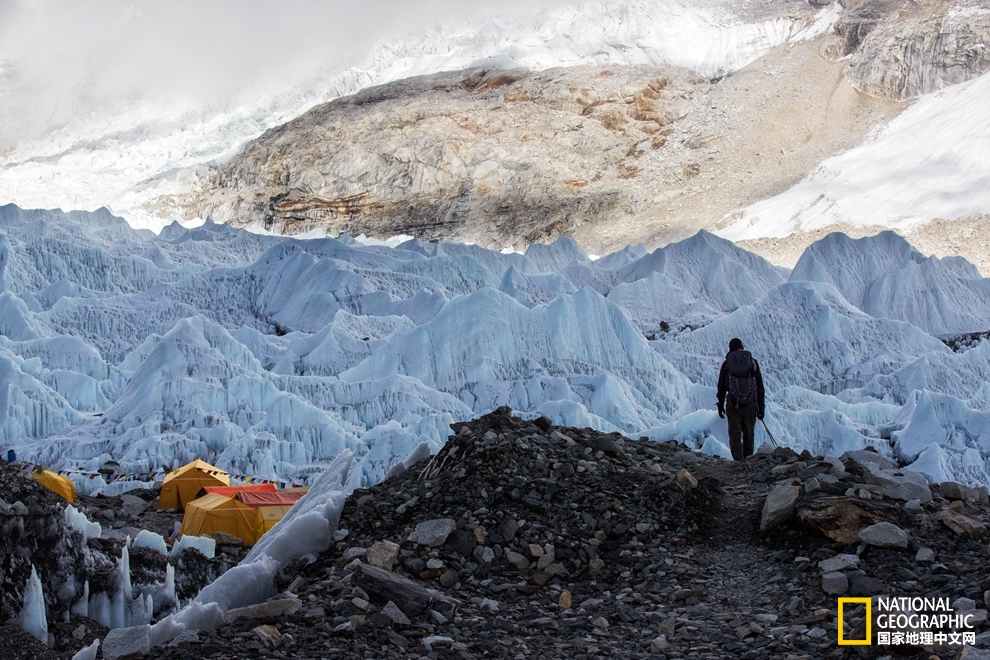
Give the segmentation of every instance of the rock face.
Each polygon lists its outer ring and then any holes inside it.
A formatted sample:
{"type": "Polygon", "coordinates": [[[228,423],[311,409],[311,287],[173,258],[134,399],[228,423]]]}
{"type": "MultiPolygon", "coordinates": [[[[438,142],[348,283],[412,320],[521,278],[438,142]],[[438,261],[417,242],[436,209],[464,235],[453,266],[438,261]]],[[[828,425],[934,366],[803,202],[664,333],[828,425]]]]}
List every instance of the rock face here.
{"type": "Polygon", "coordinates": [[[293,234],[315,230],[383,238],[404,233],[428,240],[458,240],[501,249],[570,236],[592,252],[602,253],[640,242],[656,245],[687,237],[733,210],[795,183],[824,158],[856,145],[876,123],[900,110],[857,93],[841,76],[846,63],[834,63],[819,57],[817,44],[803,43],[773,52],[747,70],[720,80],[702,79],[686,70],[658,66],[561,68],[542,71],[471,69],[408,79],[365,90],[318,107],[248,144],[241,154],[217,168],[213,181],[187,207],[196,215],[293,234]]]}
{"type": "Polygon", "coordinates": [[[644,151],[662,149],[672,132],[667,127],[685,117],[692,108],[694,83],[686,72],[642,67],[617,71],[583,68],[532,73],[522,70],[477,69],[419,77],[380,86],[315,108],[302,117],[262,136],[217,174],[220,198],[208,210],[214,217],[234,219],[291,234],[322,227],[331,233],[379,234],[383,223],[392,234],[409,234],[432,240],[459,238],[503,245],[522,240],[528,243],[555,237],[562,229],[615,213],[623,198],[613,183],[634,178],[641,170],[636,160],[644,151]]]}
{"type": "Polygon", "coordinates": [[[835,57],[851,55],[850,66],[845,75],[855,87],[871,95],[893,100],[905,100],[975,78],[990,70],[990,14],[985,3],[972,0],[950,3],[933,1],[905,3],[895,0],[853,0],[835,27],[835,34],[823,47],[823,53],[835,57]]]}

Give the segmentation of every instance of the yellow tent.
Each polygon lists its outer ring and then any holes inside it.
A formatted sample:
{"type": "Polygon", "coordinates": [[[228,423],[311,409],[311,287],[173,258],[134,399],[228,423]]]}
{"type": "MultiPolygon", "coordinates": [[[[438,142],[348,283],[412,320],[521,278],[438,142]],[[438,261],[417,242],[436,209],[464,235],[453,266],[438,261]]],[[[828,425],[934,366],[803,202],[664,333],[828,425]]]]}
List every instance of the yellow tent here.
{"type": "Polygon", "coordinates": [[[273,506],[262,506],[257,509],[261,517],[261,535],[272,529],[276,523],[284,517],[292,505],[277,505],[273,506]]]}
{"type": "Polygon", "coordinates": [[[63,498],[70,503],[74,503],[77,499],[76,492],[74,485],[68,478],[55,472],[50,471],[46,469],[32,472],[32,476],[43,485],[63,498]]]}
{"type": "Polygon", "coordinates": [[[182,535],[203,536],[210,536],[217,531],[229,533],[243,540],[246,545],[254,545],[263,532],[261,516],[257,510],[247,506],[235,499],[219,494],[211,493],[190,502],[186,506],[181,528],[182,535]]]}
{"type": "Polygon", "coordinates": [[[169,509],[184,510],[186,505],[194,500],[201,489],[208,486],[230,486],[229,474],[199,459],[169,473],[165,478],[161,486],[158,506],[159,510],[169,509]]]}

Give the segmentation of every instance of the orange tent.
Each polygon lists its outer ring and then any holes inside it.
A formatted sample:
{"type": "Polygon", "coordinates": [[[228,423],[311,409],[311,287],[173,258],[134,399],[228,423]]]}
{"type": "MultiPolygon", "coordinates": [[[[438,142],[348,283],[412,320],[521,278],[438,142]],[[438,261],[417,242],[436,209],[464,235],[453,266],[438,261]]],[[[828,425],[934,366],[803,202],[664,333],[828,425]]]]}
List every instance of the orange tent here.
{"type": "Polygon", "coordinates": [[[263,506],[281,506],[286,505],[290,506],[303,496],[306,492],[294,491],[291,492],[277,491],[271,492],[258,492],[242,491],[237,494],[238,499],[244,504],[253,508],[257,508],[263,506]]]}
{"type": "Polygon", "coordinates": [[[218,531],[229,533],[239,538],[247,545],[254,545],[263,533],[261,515],[257,510],[248,506],[233,498],[216,493],[211,493],[190,502],[186,506],[181,528],[182,535],[201,536],[209,536],[218,531]]]}
{"type": "Polygon", "coordinates": [[[262,525],[260,535],[272,529],[277,522],[283,518],[295,502],[305,494],[306,490],[296,490],[286,491],[282,490],[274,493],[262,492],[241,492],[236,496],[246,505],[256,509],[260,515],[262,525]]]}
{"type": "Polygon", "coordinates": [[[171,509],[178,510],[184,510],[186,505],[196,498],[200,490],[209,486],[229,486],[230,482],[229,475],[225,472],[199,459],[169,473],[165,478],[161,486],[158,506],[159,510],[171,509]]]}
{"type": "Polygon", "coordinates": [[[217,493],[228,497],[232,497],[241,492],[256,492],[273,493],[278,491],[274,484],[269,483],[267,484],[246,484],[226,486],[208,486],[202,489],[205,492],[200,494],[217,493]]]}
{"type": "Polygon", "coordinates": [[[66,477],[55,472],[50,471],[46,469],[31,472],[32,477],[70,503],[74,503],[77,498],[76,491],[73,483],[66,477]]]}

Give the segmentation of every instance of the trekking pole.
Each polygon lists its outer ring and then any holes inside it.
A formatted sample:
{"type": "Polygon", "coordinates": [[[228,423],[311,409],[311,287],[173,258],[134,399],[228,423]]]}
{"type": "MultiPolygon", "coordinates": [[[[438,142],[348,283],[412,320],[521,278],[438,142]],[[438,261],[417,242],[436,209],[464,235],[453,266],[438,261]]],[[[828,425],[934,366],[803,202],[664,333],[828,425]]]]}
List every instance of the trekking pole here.
{"type": "Polygon", "coordinates": [[[779,446],[770,431],[765,422],[765,420],[760,420],[763,424],[767,434],[775,448],[779,446]]]}

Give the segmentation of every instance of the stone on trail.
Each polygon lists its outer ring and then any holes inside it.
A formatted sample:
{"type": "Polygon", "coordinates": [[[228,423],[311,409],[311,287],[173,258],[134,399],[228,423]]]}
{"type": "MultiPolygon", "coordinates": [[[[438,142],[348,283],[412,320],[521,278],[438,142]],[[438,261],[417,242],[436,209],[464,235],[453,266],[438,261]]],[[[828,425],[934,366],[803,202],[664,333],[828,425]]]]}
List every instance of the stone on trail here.
{"type": "Polygon", "coordinates": [[[946,481],[939,484],[939,491],[942,496],[949,500],[967,500],[970,496],[970,491],[968,487],[957,482],[951,481],[946,481]]]}
{"type": "Polygon", "coordinates": [[[976,648],[969,645],[964,645],[955,655],[953,660],[990,660],[990,651],[976,648]]]}
{"type": "Polygon", "coordinates": [[[820,569],[823,573],[830,573],[843,571],[858,567],[861,559],[856,555],[852,554],[840,554],[830,558],[820,561],[818,565],[820,569]]]}
{"type": "Polygon", "coordinates": [[[669,643],[665,635],[661,634],[650,642],[650,653],[661,653],[665,651],[669,648],[669,643]]]}
{"type": "Polygon", "coordinates": [[[300,600],[295,598],[284,598],[282,599],[275,599],[264,602],[227,611],[224,616],[226,622],[230,623],[240,618],[256,618],[260,619],[272,617],[282,617],[294,614],[301,608],[302,604],[300,600]]]}
{"type": "Polygon", "coordinates": [[[848,593],[852,596],[871,596],[879,594],[885,590],[886,586],[881,580],[872,577],[860,575],[854,575],[850,580],[849,589],[848,593]]]}
{"type": "Polygon", "coordinates": [[[767,495],[762,512],[760,530],[764,531],[782,523],[791,517],[794,512],[794,508],[801,491],[799,486],[784,484],[777,486],[767,495]]]}
{"type": "Polygon", "coordinates": [[[864,529],[859,532],[859,539],[868,545],[884,548],[905,549],[908,544],[908,536],[906,532],[898,526],[888,522],[882,522],[870,526],[864,529]]]}
{"type": "Polygon", "coordinates": [[[435,519],[419,523],[407,539],[411,542],[431,547],[437,547],[443,544],[451,533],[456,529],[456,522],[451,519],[435,519]]]}
{"type": "Polygon", "coordinates": [[[243,540],[235,535],[222,531],[216,531],[210,536],[216,541],[217,545],[222,545],[239,546],[243,545],[243,540]]]}
{"type": "Polygon", "coordinates": [[[372,566],[386,570],[391,570],[398,555],[400,549],[399,545],[386,540],[384,541],[376,541],[367,551],[365,555],[365,561],[372,566]]]}
{"type": "Polygon", "coordinates": [[[695,487],[698,485],[698,480],[685,468],[681,468],[677,474],[676,479],[678,483],[684,486],[695,487]]]}
{"type": "Polygon", "coordinates": [[[884,497],[903,501],[918,500],[924,504],[932,501],[931,491],[924,474],[910,470],[880,470],[869,475],[869,481],[873,484],[879,486],[884,497]]]}
{"type": "Polygon", "coordinates": [[[840,572],[829,572],[822,575],[822,588],[824,592],[830,595],[837,596],[845,594],[849,587],[849,582],[847,576],[840,572]]]}
{"type": "Polygon", "coordinates": [[[958,535],[968,535],[973,538],[977,538],[984,535],[988,529],[983,523],[956,510],[950,509],[945,509],[939,512],[939,519],[948,527],[958,535]]]}
{"type": "Polygon", "coordinates": [[[382,608],[381,613],[391,619],[394,624],[403,625],[410,625],[410,620],[393,601],[389,600],[386,605],[382,608]]]}

